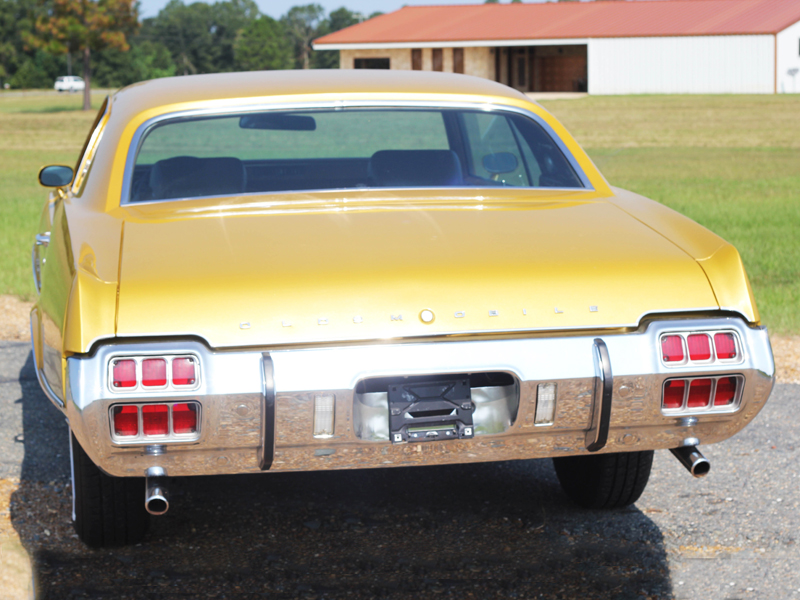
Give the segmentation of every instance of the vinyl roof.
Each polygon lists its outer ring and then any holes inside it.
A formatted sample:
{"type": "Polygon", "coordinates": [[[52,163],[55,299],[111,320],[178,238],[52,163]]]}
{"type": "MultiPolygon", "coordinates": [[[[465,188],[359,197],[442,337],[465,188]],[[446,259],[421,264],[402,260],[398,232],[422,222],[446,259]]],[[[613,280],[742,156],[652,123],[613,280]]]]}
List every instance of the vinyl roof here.
{"type": "Polygon", "coordinates": [[[775,34],[800,20],[800,0],[643,0],[625,1],[597,0],[592,2],[563,2],[426,6],[411,6],[369,20],[317,39],[313,45],[320,49],[358,44],[381,44],[507,40],[669,36],[734,35],[775,34]]]}

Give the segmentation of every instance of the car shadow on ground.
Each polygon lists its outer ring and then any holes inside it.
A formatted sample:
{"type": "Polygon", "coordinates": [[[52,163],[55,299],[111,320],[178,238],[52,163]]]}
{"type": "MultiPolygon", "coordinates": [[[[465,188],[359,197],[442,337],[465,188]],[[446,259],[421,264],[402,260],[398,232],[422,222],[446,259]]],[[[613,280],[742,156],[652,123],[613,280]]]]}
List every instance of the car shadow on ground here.
{"type": "Polygon", "coordinates": [[[63,418],[30,379],[33,369],[30,356],[20,375],[24,380],[22,401],[25,451],[20,488],[12,496],[11,519],[33,561],[37,598],[359,598],[457,597],[462,598],[591,598],[595,599],[672,598],[672,593],[662,533],[650,519],[635,508],[611,512],[586,511],[571,504],[561,492],[550,460],[450,466],[172,479],[170,513],[153,519],[144,543],[131,547],[91,551],[80,543],[72,532],[67,433],[63,418]]]}

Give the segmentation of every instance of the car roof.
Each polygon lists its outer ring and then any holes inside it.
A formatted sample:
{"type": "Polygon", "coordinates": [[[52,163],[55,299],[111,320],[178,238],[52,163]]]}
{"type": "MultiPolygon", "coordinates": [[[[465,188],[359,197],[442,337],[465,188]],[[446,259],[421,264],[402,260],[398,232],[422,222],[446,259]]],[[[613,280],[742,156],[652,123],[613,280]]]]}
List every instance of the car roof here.
{"type": "Polygon", "coordinates": [[[128,113],[127,117],[169,105],[179,105],[183,103],[233,99],[291,97],[293,101],[303,101],[298,96],[366,96],[377,99],[382,96],[395,97],[412,95],[431,96],[467,96],[471,97],[480,96],[497,101],[505,99],[517,103],[531,100],[512,88],[483,78],[449,73],[395,70],[332,70],[306,70],[262,71],[182,76],[151,80],[130,85],[115,94],[113,100],[114,112],[128,113]]]}

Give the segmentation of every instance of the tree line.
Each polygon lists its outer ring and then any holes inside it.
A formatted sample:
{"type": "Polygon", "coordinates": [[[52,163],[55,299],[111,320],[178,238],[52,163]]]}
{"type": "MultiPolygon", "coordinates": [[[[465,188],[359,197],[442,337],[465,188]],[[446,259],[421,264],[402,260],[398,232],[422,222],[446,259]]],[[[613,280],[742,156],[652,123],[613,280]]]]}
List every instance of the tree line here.
{"type": "Polygon", "coordinates": [[[254,0],[220,0],[212,4],[201,2],[186,4],[181,0],[172,0],[153,18],[138,19],[136,0],[0,0],[0,85],[13,88],[52,88],[56,77],[69,74],[90,76],[93,86],[117,88],[142,80],[168,76],[249,70],[338,67],[338,52],[316,52],[310,47],[313,39],[381,14],[363,15],[343,7],[328,14],[317,4],[295,6],[277,20],[260,13],[254,0]]]}

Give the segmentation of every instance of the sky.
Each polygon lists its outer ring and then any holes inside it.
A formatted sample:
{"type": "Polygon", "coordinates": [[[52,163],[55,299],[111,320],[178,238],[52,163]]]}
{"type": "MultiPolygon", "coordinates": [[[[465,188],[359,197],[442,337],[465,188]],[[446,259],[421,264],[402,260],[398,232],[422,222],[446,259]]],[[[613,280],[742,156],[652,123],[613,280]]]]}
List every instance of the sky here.
{"type": "MultiPolygon", "coordinates": [[[[277,19],[286,13],[290,7],[312,3],[320,4],[328,13],[343,6],[352,11],[359,12],[365,15],[378,11],[386,13],[395,11],[406,5],[433,5],[456,4],[482,4],[484,0],[255,0],[261,12],[277,19]]],[[[156,16],[161,8],[165,6],[168,0],[140,0],[140,16],[144,18],[156,16]]],[[[185,4],[190,4],[195,0],[183,0],[185,4]]],[[[499,0],[504,4],[510,0],[499,0]]]]}

